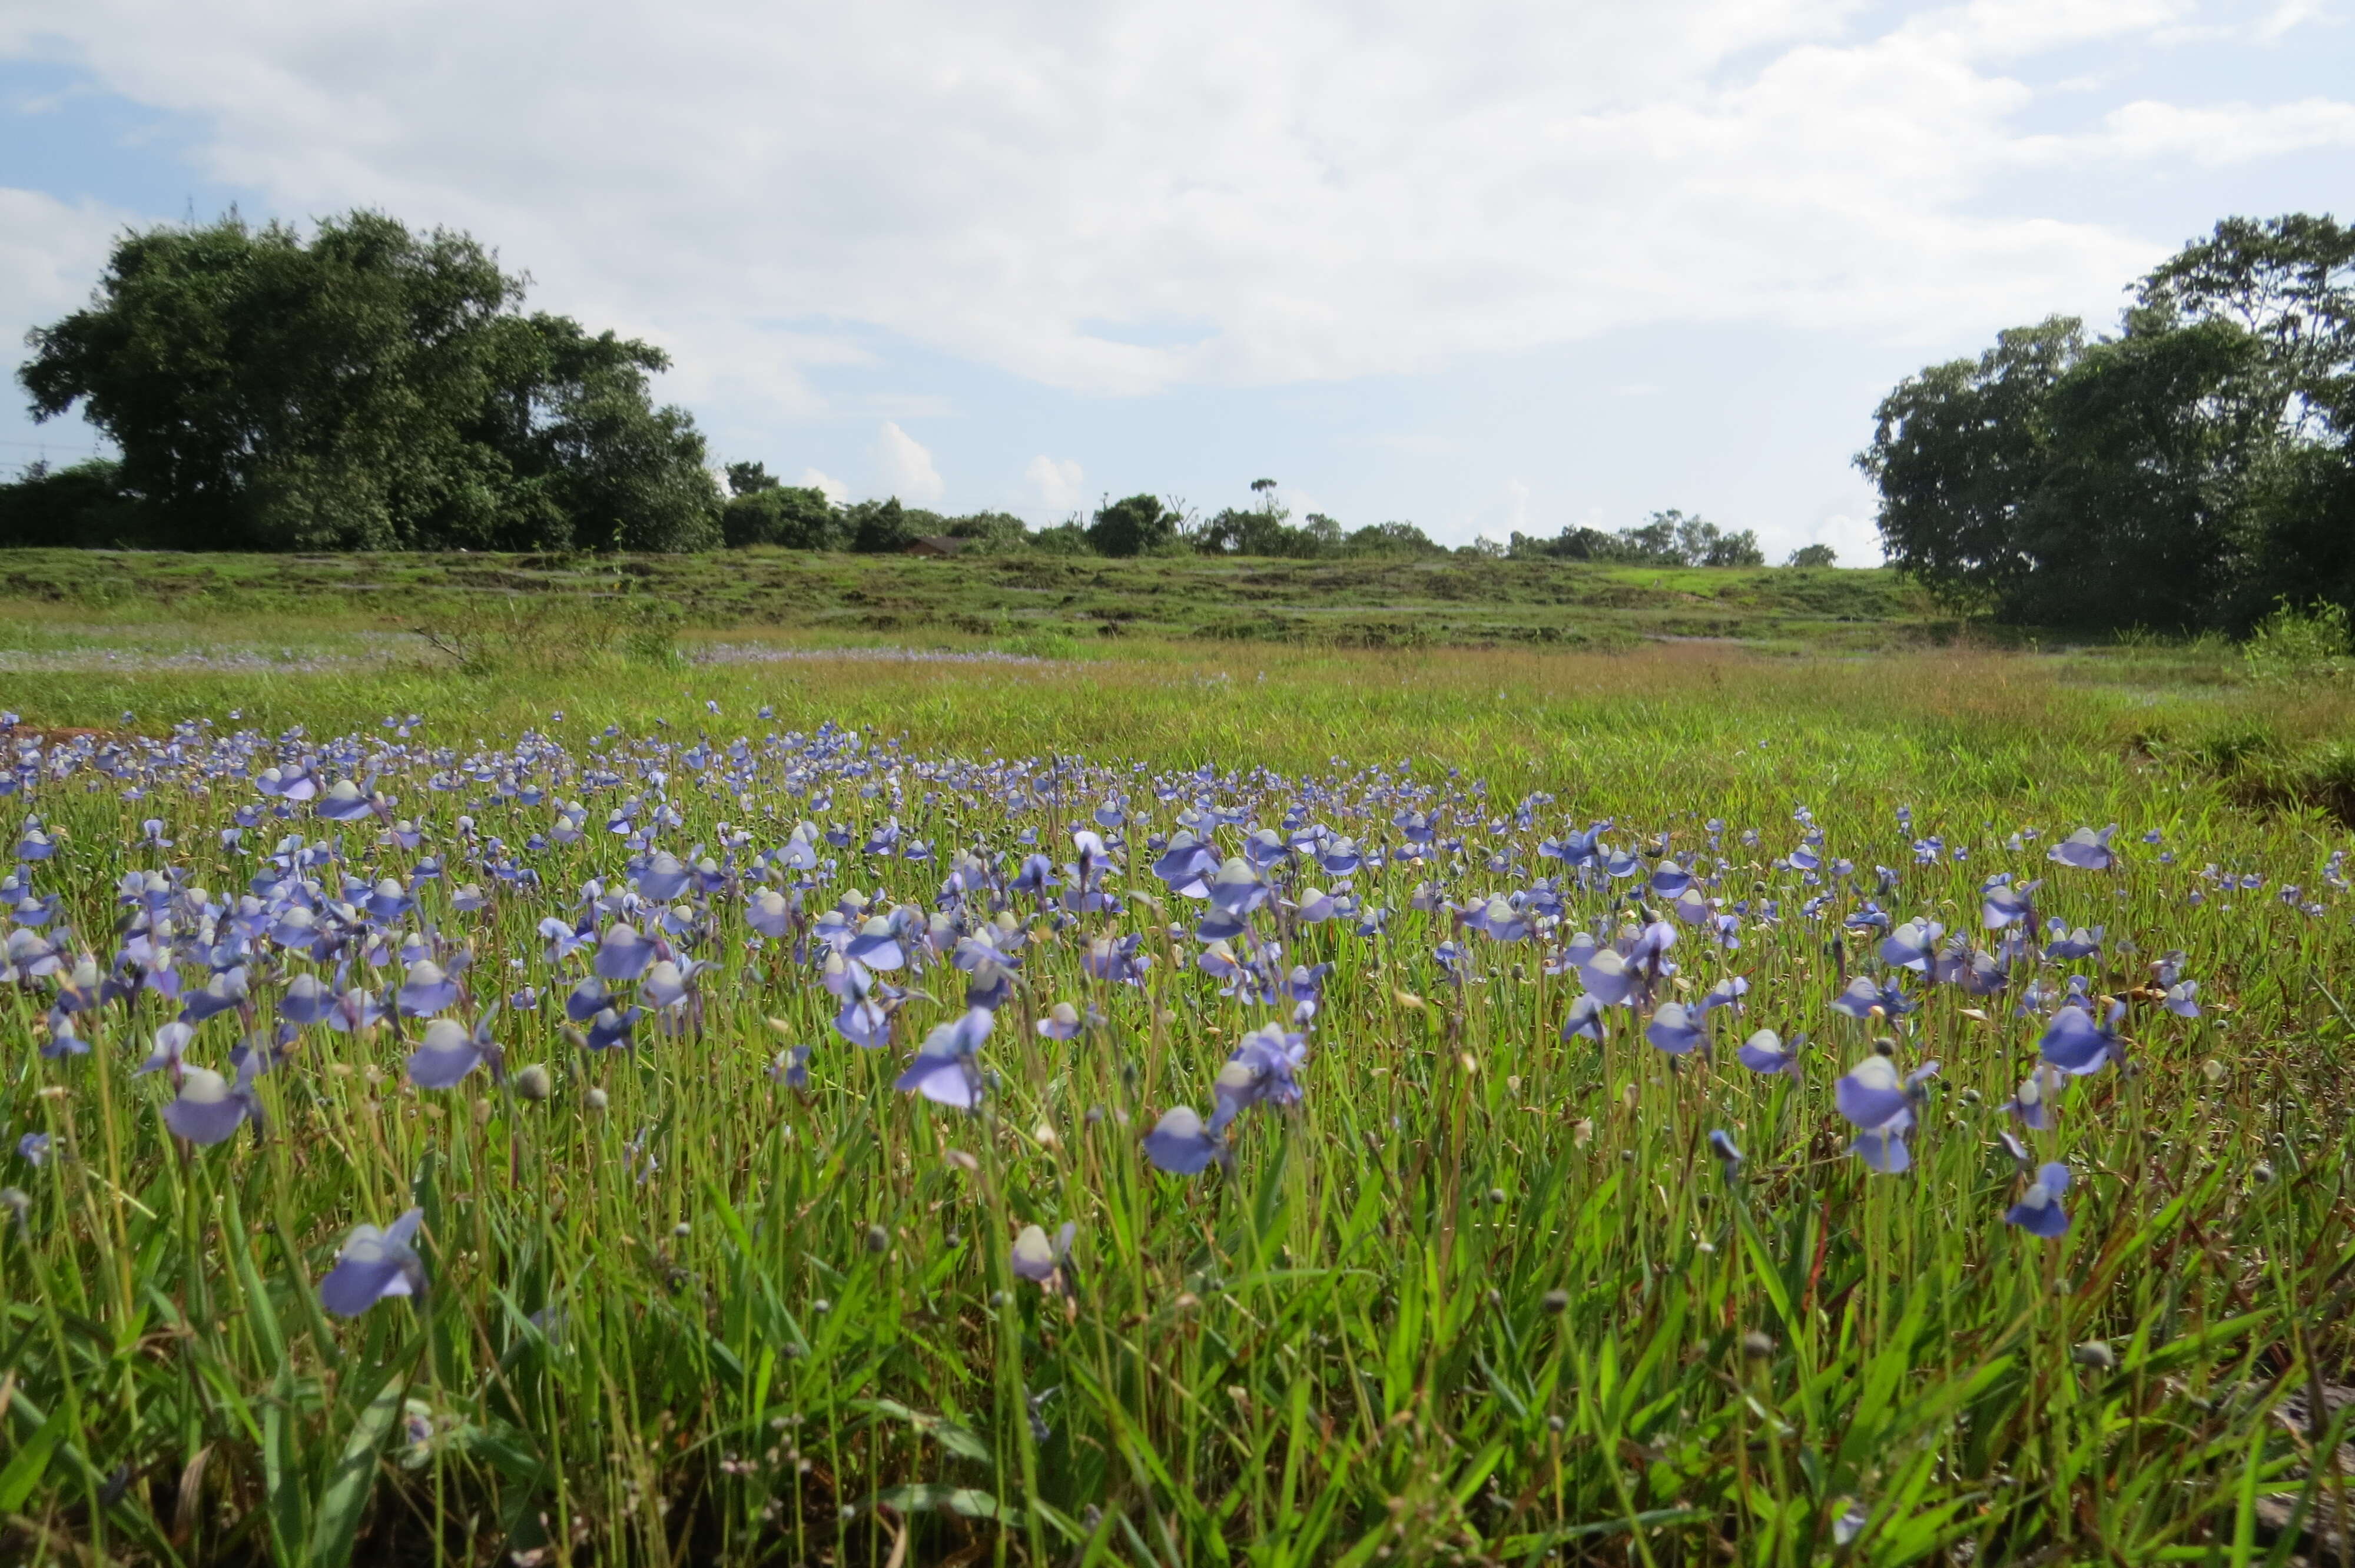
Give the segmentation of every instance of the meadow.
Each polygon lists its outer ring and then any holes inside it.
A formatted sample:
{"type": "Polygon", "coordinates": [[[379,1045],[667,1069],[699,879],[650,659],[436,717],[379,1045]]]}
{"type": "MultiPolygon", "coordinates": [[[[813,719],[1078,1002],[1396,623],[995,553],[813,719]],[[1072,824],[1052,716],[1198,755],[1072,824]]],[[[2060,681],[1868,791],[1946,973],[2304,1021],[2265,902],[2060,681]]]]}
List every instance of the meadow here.
{"type": "Polygon", "coordinates": [[[1156,562],[1027,599],[973,563],[772,562],[761,571],[937,575],[893,626],[769,599],[415,582],[394,609],[251,558],[93,565],[26,553],[0,580],[0,673],[13,866],[0,1256],[0,1508],[10,1558],[31,1562],[1094,1563],[2324,1562],[2349,1550],[2355,1221],[2350,1189],[2351,694],[2343,682],[2256,682],[2218,645],[2027,651],[1960,636],[1878,574],[1500,574],[1470,609],[1398,577],[1252,600],[1156,562]],[[1207,630],[1316,617],[1423,622],[1402,638],[1207,630]],[[1112,594],[1180,603],[1158,620],[1099,614],[1112,594]]]}

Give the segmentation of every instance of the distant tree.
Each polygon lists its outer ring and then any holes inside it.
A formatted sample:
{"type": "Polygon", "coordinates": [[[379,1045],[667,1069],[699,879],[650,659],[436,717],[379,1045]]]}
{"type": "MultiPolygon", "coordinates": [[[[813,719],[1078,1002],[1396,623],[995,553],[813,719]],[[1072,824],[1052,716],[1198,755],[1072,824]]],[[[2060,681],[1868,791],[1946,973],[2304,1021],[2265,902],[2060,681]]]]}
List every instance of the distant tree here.
{"type": "Polygon", "coordinates": [[[560,547],[698,548],[718,542],[719,496],[706,470],[703,440],[684,411],[652,405],[647,378],[669,363],[658,349],[553,315],[519,313],[525,285],[471,237],[441,229],[420,235],[382,214],[357,212],[322,222],[308,242],[283,224],[253,229],[233,216],[214,224],[153,228],[118,240],[90,306],[27,334],[34,356],[18,370],[37,418],[57,418],[77,406],[120,447],[122,492],[145,504],[161,544],[271,548],[560,547]]]}
{"type": "Polygon", "coordinates": [[[1020,517],[1004,512],[981,512],[947,520],[943,531],[947,535],[970,541],[968,548],[978,553],[994,554],[1027,547],[1032,541],[1027,524],[1020,517]]]}
{"type": "Polygon", "coordinates": [[[846,510],[849,548],[857,553],[896,553],[928,531],[893,496],[882,501],[871,500],[856,503],[846,510]]]}
{"type": "Polygon", "coordinates": [[[1833,546],[1820,543],[1810,543],[1792,552],[1784,562],[1785,567],[1805,569],[1831,568],[1837,564],[1837,555],[1833,546]]]}
{"type": "Polygon", "coordinates": [[[1085,556],[1094,552],[1089,530],[1075,514],[1061,523],[1041,530],[1030,537],[1030,547],[1040,554],[1065,556],[1085,556]]]}
{"type": "Polygon", "coordinates": [[[29,464],[16,482],[0,485],[0,547],[136,546],[149,543],[155,521],[149,509],[123,493],[119,464],[109,459],[94,459],[58,470],[44,461],[29,464]]]}
{"type": "Polygon", "coordinates": [[[2017,594],[2037,563],[2025,548],[2020,524],[2050,470],[2053,445],[2048,406],[2051,392],[2085,351],[2082,322],[2074,318],[2052,317],[2037,325],[2001,332],[1995,346],[1977,358],[1932,366],[1900,383],[1878,406],[1874,439],[1856,461],[1881,491],[1879,524],[1886,553],[1897,567],[1952,602],[1990,608],[2017,594]]]}
{"type": "Polygon", "coordinates": [[[2355,230],[2327,217],[2296,215],[2267,220],[2228,218],[2143,278],[2116,334],[2088,343],[2074,320],[2006,332],[1980,359],[1925,367],[1882,399],[1872,442],[1857,461],[1881,489],[1880,525],[1890,559],[1951,601],[2017,620],[2074,625],[2246,629],[2280,599],[2355,608],[2355,230]]]}
{"type": "Polygon", "coordinates": [[[1567,526],[1552,539],[1513,532],[1504,550],[1512,558],[1552,558],[1641,565],[1706,567],[1759,567],[1765,563],[1753,531],[1729,532],[1706,520],[1674,509],[1652,514],[1644,524],[1607,534],[1582,524],[1567,526]]]}
{"type": "Polygon", "coordinates": [[[1089,542],[1097,554],[1111,556],[1130,556],[1161,553],[1178,545],[1179,518],[1156,497],[1140,493],[1114,503],[1107,498],[1100,506],[1087,530],[1089,542]]]}
{"type": "Polygon", "coordinates": [[[731,548],[762,544],[803,550],[840,550],[848,546],[848,525],[844,514],[816,488],[786,486],[772,483],[738,493],[727,505],[721,521],[725,541],[731,548]]]}
{"type": "Polygon", "coordinates": [[[778,489],[782,486],[782,481],[767,472],[764,463],[760,461],[740,461],[728,464],[725,470],[729,490],[731,496],[740,497],[778,489]]]}
{"type": "Polygon", "coordinates": [[[1392,522],[1367,525],[1349,532],[1341,543],[1340,554],[1354,557],[1423,557],[1447,554],[1444,547],[1434,543],[1419,527],[1409,522],[1392,522]]]}

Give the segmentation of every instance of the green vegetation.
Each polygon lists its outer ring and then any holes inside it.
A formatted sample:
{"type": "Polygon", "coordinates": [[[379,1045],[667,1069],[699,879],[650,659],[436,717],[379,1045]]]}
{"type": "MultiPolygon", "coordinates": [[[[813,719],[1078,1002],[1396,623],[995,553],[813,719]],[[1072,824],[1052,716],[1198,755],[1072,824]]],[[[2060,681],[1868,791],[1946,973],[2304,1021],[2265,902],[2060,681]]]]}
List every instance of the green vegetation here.
{"type": "Polygon", "coordinates": [[[655,603],[690,630],[746,628],[969,646],[1050,631],[1095,646],[1114,639],[1197,640],[1349,647],[1506,645],[1622,647],[1653,637],[1733,638],[1774,647],[1885,648],[1953,639],[1958,625],[1890,572],[1691,569],[1502,559],[1280,561],[1181,555],[1118,560],[1025,552],[933,559],[757,549],[689,556],[423,554],[315,556],[22,551],[0,553],[0,604],[43,605],[45,616],[119,620],[229,619],[266,641],[279,618],[333,619],[382,633],[428,629],[481,599],[573,598],[631,616],[655,603]]]}
{"type": "Polygon", "coordinates": [[[2265,222],[2231,218],[2144,278],[2117,336],[2088,342],[2080,321],[2062,317],[2005,333],[1984,356],[1929,367],[1898,386],[1880,406],[1875,437],[1858,462],[1881,489],[1881,528],[1891,562],[1959,608],[2045,626],[2245,630],[2281,601],[2355,609],[2355,231],[2328,219],[2296,215],[2265,222]]]}
{"type": "MultiPolygon", "coordinates": [[[[983,1054],[996,1084],[979,1119],[893,1091],[910,1044],[953,1009],[913,1002],[897,1050],[860,1052],[829,1033],[837,1002],[777,951],[743,952],[738,895],[709,898],[724,937],[683,1034],[642,1024],[636,1053],[580,1053],[543,1005],[494,1022],[510,1076],[437,1092],[403,1081],[418,1024],[358,1037],[314,1032],[257,1086],[270,1135],[189,1150],[162,1133],[163,1076],[129,1077],[170,1007],[153,998],[77,1015],[89,1056],[38,1057],[54,977],[9,989],[8,1130],[50,1139],[0,1222],[0,1500],[24,1560],[400,1562],[1311,1562],[1849,1561],[2315,1558],[2345,1501],[2315,1459],[2347,1436],[2351,1213],[2348,903],[2321,873],[2349,835],[2323,804],[2241,793],[2241,772],[2349,733],[2355,698],[2337,681],[2243,684],[2230,650],[2137,645],[2069,658],[1935,650],[1860,661],[1657,644],[1623,654],[1083,641],[1084,662],[932,662],[837,657],[684,666],[549,598],[474,600],[483,614],[550,618],[460,664],[420,654],[357,669],[88,668],[11,678],[27,724],[158,733],[173,718],[425,748],[378,774],[423,842],[295,816],[219,842],[250,783],[122,791],[158,754],[111,779],[85,767],[22,796],[60,846],[33,874],[104,959],[122,874],[172,863],[239,891],[283,831],[336,837],[354,874],[378,880],[432,853],[449,866],[410,923],[472,948],[477,1003],[512,985],[570,986],[532,927],[625,857],[602,817],[663,766],[681,849],[744,821],[765,850],[802,815],[964,847],[1032,824],[1053,849],[1108,789],[1156,819],[1167,810],[1124,765],[1237,770],[1220,797],[1271,821],[1289,790],[1245,768],[1348,779],[1356,763],[1405,758],[1438,800],[1463,795],[1464,832],[1550,790],[1515,846],[1604,815],[1706,868],[1709,817],[1725,821],[1722,899],[1781,901],[1724,953],[1687,929],[1683,997],[1734,973],[1753,987],[1710,1065],[1671,1063],[1616,1017],[1604,1045],[1557,1037],[1576,980],[1408,900],[1427,875],[1460,903],[1542,873],[1438,860],[1356,879],[1394,918],[1381,939],[1302,927],[1284,961],[1332,962],[1296,1107],[1248,1112],[1227,1174],[1158,1175],[1136,1143],[1164,1108],[1196,1104],[1240,1034],[1281,1012],[1221,996],[1156,922],[1201,911],[1151,879],[1140,835],[1116,877],[1135,913],[1032,927],[1024,971],[983,1054]],[[1793,802],[1807,804],[1830,852],[1903,868],[1889,911],[1975,929],[1978,883],[1996,868],[2047,875],[2046,908],[2110,933],[2081,973],[2126,992],[2171,948],[2200,980],[2201,1020],[2137,1002],[2131,1063],[2072,1088],[2037,1154],[2074,1167],[2069,1234],[2048,1244],[2000,1223],[2020,1185],[1995,1140],[2043,1023],[1943,988],[1870,1029],[1832,1013],[1838,922],[1872,887],[1803,918],[1793,802]],[[1849,1155],[1829,1086],[1877,1032],[1945,1065],[1905,1177],[1872,1177],[1849,1155]],[[424,787],[433,748],[503,750],[529,727],[632,780],[601,789],[570,774],[541,802],[424,787]],[[683,758],[831,721],[873,729],[832,806],[683,758]],[[423,1294],[331,1319],[314,1294],[352,1227],[421,1208],[423,1294]],[[1114,764],[1067,803],[1013,810],[932,769],[947,758],[1071,756],[1114,764]],[[449,903],[489,835],[517,847],[586,789],[586,842],[530,853],[545,880],[470,915],[449,903]],[[1098,928],[1143,930],[1156,964],[1134,989],[1082,975],[1078,958],[1098,928]],[[1790,1086],[1737,1066],[1731,1044],[1762,1024],[1819,1042],[1790,1086]],[[1077,1227],[1062,1297],[1010,1272],[1018,1231],[1077,1227]],[[2042,843],[2115,819],[2125,872],[2052,868],[2042,843]],[[1031,1027],[1059,1000],[1106,1018],[1067,1046],[1031,1027]],[[773,1056],[815,1044],[806,1092],[773,1081],[773,1056]],[[2199,873],[2209,861],[2268,881],[2234,897],[2199,873]],[[1729,1128],[1747,1159],[1729,1181],[1704,1138],[1729,1128]],[[1913,865],[1918,832],[1972,855],[1913,865]],[[1468,952],[1461,986],[1434,958],[1442,939],[1468,952]]],[[[931,908],[946,867],[860,855],[853,842],[810,906],[850,888],[931,908]]],[[[70,621],[18,604],[12,642],[122,641],[161,623],[70,621]]],[[[235,1021],[203,1025],[188,1060],[218,1066],[235,1021]]],[[[1400,842],[1382,808],[1360,842],[1400,842]]]]}
{"type": "Polygon", "coordinates": [[[91,305],[30,334],[34,354],[17,373],[40,418],[77,407],[120,448],[122,461],[29,476],[0,493],[0,543],[309,549],[568,547],[671,550],[718,545],[719,497],[706,471],[703,440],[684,411],[652,405],[647,377],[669,363],[657,348],[545,313],[521,313],[525,284],[471,237],[439,230],[421,236],[381,214],[359,212],[321,223],[309,241],[280,223],[254,230],[238,218],[128,235],[117,241],[91,305]]]}

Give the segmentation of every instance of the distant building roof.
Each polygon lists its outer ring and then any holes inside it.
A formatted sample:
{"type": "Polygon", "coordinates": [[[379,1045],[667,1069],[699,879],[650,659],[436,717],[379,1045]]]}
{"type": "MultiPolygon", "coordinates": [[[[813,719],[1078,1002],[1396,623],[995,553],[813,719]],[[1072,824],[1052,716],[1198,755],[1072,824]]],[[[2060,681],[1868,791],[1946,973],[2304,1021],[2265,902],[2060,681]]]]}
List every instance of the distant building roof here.
{"type": "Polygon", "coordinates": [[[948,535],[929,535],[917,537],[902,548],[901,554],[927,556],[945,556],[957,555],[971,542],[962,537],[948,535]]]}

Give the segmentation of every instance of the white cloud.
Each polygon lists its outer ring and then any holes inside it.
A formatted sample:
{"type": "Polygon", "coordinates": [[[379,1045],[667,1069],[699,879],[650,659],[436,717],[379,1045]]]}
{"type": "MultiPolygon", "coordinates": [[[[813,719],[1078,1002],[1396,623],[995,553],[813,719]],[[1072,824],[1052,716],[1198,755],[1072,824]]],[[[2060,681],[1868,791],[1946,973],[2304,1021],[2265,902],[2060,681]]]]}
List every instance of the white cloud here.
{"type": "Polygon", "coordinates": [[[1084,474],[1081,464],[1075,460],[1058,461],[1043,454],[1032,458],[1023,473],[1042,507],[1053,512],[1065,512],[1082,505],[1084,493],[1084,474]]]}
{"type": "Polygon", "coordinates": [[[945,488],[929,450],[893,421],[885,421],[881,427],[872,452],[879,490],[895,495],[905,503],[929,507],[941,500],[945,488]]]}
{"type": "MultiPolygon", "coordinates": [[[[1668,0],[1641,8],[1477,1],[1456,8],[1283,0],[963,6],[938,0],[782,9],[751,0],[586,0],[560,29],[515,0],[427,0],[394,9],[89,0],[0,22],[0,52],[73,48],[108,88],[209,124],[205,165],[298,215],[357,202],[474,228],[538,276],[546,303],[654,337],[678,355],[682,396],[716,391],[792,418],[822,408],[805,373],[865,353],[823,323],[857,323],[1066,387],[1135,392],[1184,381],[1285,381],[1391,372],[1664,320],[1747,320],[1880,331],[2109,303],[2168,242],[2015,207],[2003,184],[2054,140],[2019,126],[2034,94],[2010,70],[2036,51],[2155,37],[2203,16],[2190,0],[1977,0],[1890,19],[1859,0],[1668,0]],[[1090,330],[1122,319],[1203,322],[1198,341],[1140,347],[1090,330]]],[[[2062,149],[2074,158],[2148,164],[2200,136],[2207,159],[2342,142],[2343,102],[2315,101],[2286,117],[2263,106],[2148,105],[2062,149]]]]}
{"type": "MultiPolygon", "coordinates": [[[[27,329],[51,322],[87,302],[111,243],[133,216],[92,201],[68,203],[39,192],[0,186],[0,343],[21,345],[27,329]]],[[[10,422],[10,439],[0,442],[0,472],[9,472],[37,456],[69,462],[104,450],[103,437],[76,416],[28,430],[10,422]]]]}
{"type": "Polygon", "coordinates": [[[820,413],[925,418],[938,404],[883,392],[828,404],[810,373],[871,360],[863,330],[1066,387],[1102,392],[1395,374],[1651,323],[1755,323],[1924,337],[2072,308],[2100,313],[2178,235],[2126,233],[2015,193],[2019,168],[2062,159],[2089,175],[2347,144],[2348,103],[2070,102],[2110,117],[2078,133],[2031,126],[2028,62],[2045,50],[2156,47],[2230,11],[2232,37],[2295,25],[2312,6],[2286,0],[2258,22],[2217,0],[1977,0],[1892,13],[1866,0],[1659,0],[1645,6],[1371,0],[1135,0],[774,5],[766,0],[581,0],[559,27],[521,0],[417,0],[399,7],[89,0],[0,14],[0,54],[67,53],[113,92],[196,118],[205,169],[294,215],[360,203],[474,229],[539,280],[538,302],[655,339],[678,359],[670,396],[726,400],[751,429],[820,413]],[[1182,342],[1114,342],[1102,323],[1187,322],[1182,342]]]}
{"type": "Polygon", "coordinates": [[[804,470],[797,483],[802,487],[818,489],[828,502],[836,505],[845,504],[848,498],[848,486],[843,482],[813,467],[804,470]]]}

